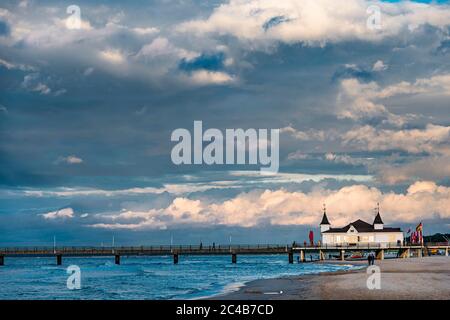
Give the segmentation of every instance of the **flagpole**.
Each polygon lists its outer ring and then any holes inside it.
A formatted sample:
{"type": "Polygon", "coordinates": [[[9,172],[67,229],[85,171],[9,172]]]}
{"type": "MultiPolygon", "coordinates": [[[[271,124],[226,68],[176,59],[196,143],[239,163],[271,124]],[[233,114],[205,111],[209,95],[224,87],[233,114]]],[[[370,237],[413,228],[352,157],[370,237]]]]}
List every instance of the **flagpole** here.
{"type": "Polygon", "coordinates": [[[115,248],[114,250],[115,244],[115,239],[113,234],[112,239],[112,252],[114,255],[115,252],[115,248]]]}
{"type": "Polygon", "coordinates": [[[420,230],[421,234],[421,238],[422,246],[424,246],[423,230],[423,224],[421,221],[421,232],[420,230]]]}

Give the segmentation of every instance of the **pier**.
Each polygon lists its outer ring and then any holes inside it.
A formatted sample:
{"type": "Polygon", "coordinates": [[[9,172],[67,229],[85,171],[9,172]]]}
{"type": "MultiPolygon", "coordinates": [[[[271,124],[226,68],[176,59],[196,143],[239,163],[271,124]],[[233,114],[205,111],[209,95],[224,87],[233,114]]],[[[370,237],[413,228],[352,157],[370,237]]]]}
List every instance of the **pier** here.
{"type": "Polygon", "coordinates": [[[348,260],[350,254],[359,253],[374,252],[377,260],[383,260],[387,251],[397,253],[395,257],[400,259],[432,255],[441,250],[446,257],[449,253],[449,243],[426,243],[422,245],[405,245],[389,244],[377,245],[369,244],[322,246],[256,245],[227,245],[209,246],[187,245],[173,246],[175,245],[120,247],[30,247],[0,248],[0,266],[5,265],[6,258],[11,257],[55,257],[56,265],[63,265],[63,257],[81,257],[112,256],[116,265],[121,265],[121,257],[132,256],[172,256],[174,264],[178,264],[181,256],[190,255],[229,255],[233,264],[237,263],[237,255],[252,255],[285,254],[287,258],[287,263],[294,264],[294,256],[297,255],[299,262],[308,262],[307,256],[317,255],[319,261],[332,260],[348,260]]]}

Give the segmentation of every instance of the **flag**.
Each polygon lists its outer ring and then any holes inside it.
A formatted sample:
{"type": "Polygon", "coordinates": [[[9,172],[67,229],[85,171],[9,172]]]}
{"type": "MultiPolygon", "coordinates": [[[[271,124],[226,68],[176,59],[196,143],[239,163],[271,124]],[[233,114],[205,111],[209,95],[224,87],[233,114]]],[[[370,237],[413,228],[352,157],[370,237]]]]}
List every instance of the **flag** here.
{"type": "Polygon", "coordinates": [[[423,228],[422,222],[420,222],[418,226],[417,224],[416,231],[417,231],[420,232],[418,231],[422,232],[423,228]]]}
{"type": "Polygon", "coordinates": [[[414,243],[418,242],[417,241],[417,232],[415,231],[413,232],[412,233],[411,238],[412,238],[411,242],[414,243]]]}
{"type": "Polygon", "coordinates": [[[312,245],[314,245],[314,235],[312,229],[309,233],[309,238],[311,246],[312,245]]]}
{"type": "Polygon", "coordinates": [[[417,226],[416,228],[417,238],[417,243],[423,244],[423,225],[421,221],[417,226]]]}

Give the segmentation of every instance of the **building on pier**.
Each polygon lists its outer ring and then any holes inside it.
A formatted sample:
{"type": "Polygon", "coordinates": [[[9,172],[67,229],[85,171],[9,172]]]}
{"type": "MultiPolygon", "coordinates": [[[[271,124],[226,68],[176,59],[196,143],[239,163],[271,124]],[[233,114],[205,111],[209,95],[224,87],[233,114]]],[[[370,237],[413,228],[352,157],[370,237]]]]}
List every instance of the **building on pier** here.
{"type": "Polygon", "coordinates": [[[336,228],[332,227],[328,219],[325,207],[320,227],[323,245],[358,245],[365,244],[385,246],[392,245],[403,245],[404,236],[402,231],[400,228],[392,227],[385,227],[380,214],[378,206],[375,218],[372,224],[370,224],[360,219],[350,223],[344,227],[336,228]]]}

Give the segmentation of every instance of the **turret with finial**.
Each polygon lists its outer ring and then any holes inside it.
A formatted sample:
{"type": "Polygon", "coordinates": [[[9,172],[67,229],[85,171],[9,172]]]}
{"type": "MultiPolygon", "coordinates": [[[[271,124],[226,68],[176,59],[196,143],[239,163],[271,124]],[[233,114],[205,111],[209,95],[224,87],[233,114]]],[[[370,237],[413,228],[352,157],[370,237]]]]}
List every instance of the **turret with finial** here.
{"type": "Polygon", "coordinates": [[[380,212],[380,208],[379,203],[377,203],[377,207],[375,208],[376,214],[376,216],[374,220],[373,225],[375,230],[382,230],[384,225],[384,224],[381,218],[380,212]]]}
{"type": "Polygon", "coordinates": [[[326,212],[326,206],[327,205],[323,204],[323,217],[321,222],[320,225],[321,232],[324,232],[329,230],[331,225],[330,224],[327,217],[326,212]]]}

